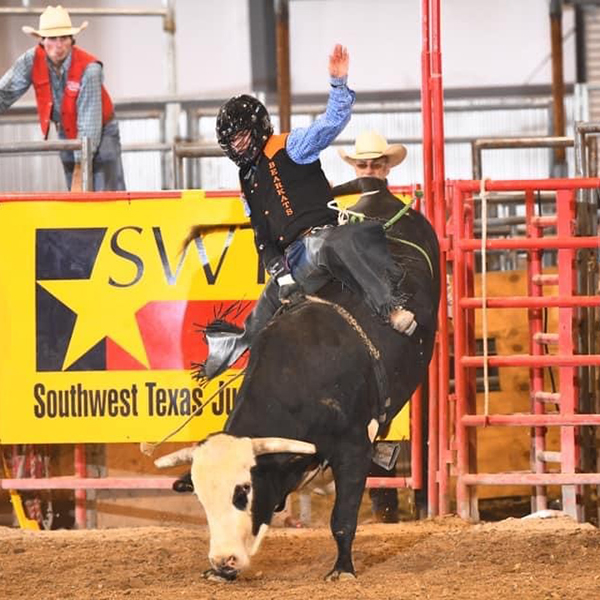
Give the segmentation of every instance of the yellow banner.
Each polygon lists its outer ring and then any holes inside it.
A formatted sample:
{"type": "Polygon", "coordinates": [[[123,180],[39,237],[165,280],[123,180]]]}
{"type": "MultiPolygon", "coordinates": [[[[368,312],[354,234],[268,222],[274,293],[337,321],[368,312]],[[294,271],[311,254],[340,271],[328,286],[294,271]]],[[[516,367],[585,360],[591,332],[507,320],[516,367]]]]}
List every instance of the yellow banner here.
{"type": "MultiPolygon", "coordinates": [[[[252,230],[236,226],[247,221],[240,200],[234,197],[213,197],[199,190],[176,197],[81,202],[44,200],[4,201],[0,195],[0,338],[3,342],[0,363],[0,444],[25,443],[89,443],[158,441],[182,424],[184,420],[238,370],[234,369],[201,390],[192,379],[189,366],[205,359],[207,350],[199,328],[230,307],[229,317],[241,324],[261,290],[265,279],[254,249],[252,230]],[[230,226],[197,239],[182,252],[181,244],[193,224],[219,223],[230,226]]],[[[215,396],[172,440],[193,442],[221,429],[234,404],[241,378],[215,396]]],[[[408,415],[403,410],[403,418],[396,418],[390,439],[408,438],[408,415]]]]}

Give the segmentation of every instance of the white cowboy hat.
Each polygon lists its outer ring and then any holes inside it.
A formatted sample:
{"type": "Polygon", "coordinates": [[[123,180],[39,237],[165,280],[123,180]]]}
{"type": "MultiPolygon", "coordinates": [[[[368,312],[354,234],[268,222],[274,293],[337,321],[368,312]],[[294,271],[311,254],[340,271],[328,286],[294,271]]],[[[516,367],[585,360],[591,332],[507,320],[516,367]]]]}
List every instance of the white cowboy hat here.
{"type": "Polygon", "coordinates": [[[339,149],[338,152],[342,159],[353,166],[356,161],[374,159],[384,156],[388,158],[389,166],[393,167],[401,163],[405,158],[408,150],[401,144],[395,144],[389,145],[383,136],[373,131],[367,131],[358,135],[355,142],[355,153],[347,154],[343,149],[339,149]]]}
{"type": "Polygon", "coordinates": [[[84,21],[79,27],[73,27],[71,21],[68,11],[59,5],[55,7],[49,6],[41,13],[39,21],[39,29],[37,30],[28,26],[23,26],[22,31],[27,34],[42,38],[76,35],[88,26],[88,22],[84,21]]]}

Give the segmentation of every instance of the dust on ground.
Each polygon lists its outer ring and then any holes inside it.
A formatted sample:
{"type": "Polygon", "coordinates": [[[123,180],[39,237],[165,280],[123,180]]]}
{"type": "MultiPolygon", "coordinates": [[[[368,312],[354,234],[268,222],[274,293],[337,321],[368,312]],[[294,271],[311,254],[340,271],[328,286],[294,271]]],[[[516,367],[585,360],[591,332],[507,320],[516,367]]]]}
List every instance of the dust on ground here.
{"type": "Polygon", "coordinates": [[[600,532],[590,524],[578,524],[566,517],[547,519],[509,519],[496,523],[469,525],[454,516],[429,520],[387,524],[361,524],[354,545],[354,561],[358,576],[355,581],[331,583],[322,581],[335,560],[335,545],[328,528],[272,529],[255,557],[251,569],[232,583],[215,583],[201,578],[207,565],[208,533],[204,527],[150,527],[76,531],[26,531],[0,527],[0,597],[4,600],[20,599],[41,600],[127,599],[238,600],[251,598],[257,600],[376,599],[534,599],[588,599],[600,597],[600,532]]]}

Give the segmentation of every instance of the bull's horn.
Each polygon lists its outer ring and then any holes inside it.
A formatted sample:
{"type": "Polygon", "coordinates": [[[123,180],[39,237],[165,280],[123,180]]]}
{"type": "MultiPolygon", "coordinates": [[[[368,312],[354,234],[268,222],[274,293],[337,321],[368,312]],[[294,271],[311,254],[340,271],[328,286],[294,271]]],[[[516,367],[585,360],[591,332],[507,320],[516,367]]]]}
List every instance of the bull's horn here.
{"type": "Polygon", "coordinates": [[[264,454],[275,453],[279,453],[316,454],[316,447],[314,444],[302,441],[290,439],[274,437],[268,437],[264,438],[252,438],[253,449],[256,456],[264,454]]]}
{"type": "Polygon", "coordinates": [[[155,466],[159,468],[165,468],[193,462],[192,461],[192,456],[195,446],[191,446],[189,447],[183,448],[159,458],[154,461],[155,466]]]}

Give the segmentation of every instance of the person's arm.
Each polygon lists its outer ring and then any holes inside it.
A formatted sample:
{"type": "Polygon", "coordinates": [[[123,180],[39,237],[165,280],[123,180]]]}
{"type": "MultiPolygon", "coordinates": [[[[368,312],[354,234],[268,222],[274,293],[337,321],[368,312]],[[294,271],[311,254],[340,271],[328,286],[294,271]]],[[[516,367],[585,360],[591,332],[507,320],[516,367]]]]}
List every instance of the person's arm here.
{"type": "Polygon", "coordinates": [[[35,47],[30,49],[20,56],[6,73],[0,78],[0,113],[4,112],[28,90],[32,83],[31,77],[33,65],[33,60],[35,51],[35,47]]]}
{"type": "MultiPolygon", "coordinates": [[[[102,66],[98,63],[91,63],[86,67],[81,80],[81,86],[77,101],[77,120],[78,138],[88,137],[90,141],[91,156],[93,157],[99,146],[102,132],[102,98],[101,94],[102,80],[102,66]]],[[[74,154],[75,163],[72,180],[71,191],[81,191],[82,185],[81,152],[77,150],[74,154]]]]}
{"type": "Polygon", "coordinates": [[[355,99],[355,93],[347,87],[347,80],[349,64],[349,57],[347,49],[337,44],[329,58],[329,71],[331,88],[325,113],[319,117],[309,126],[305,128],[296,128],[291,131],[286,141],[286,149],[291,159],[298,164],[308,164],[318,159],[320,152],[331,144],[350,120],[352,106],[355,99]]]}

